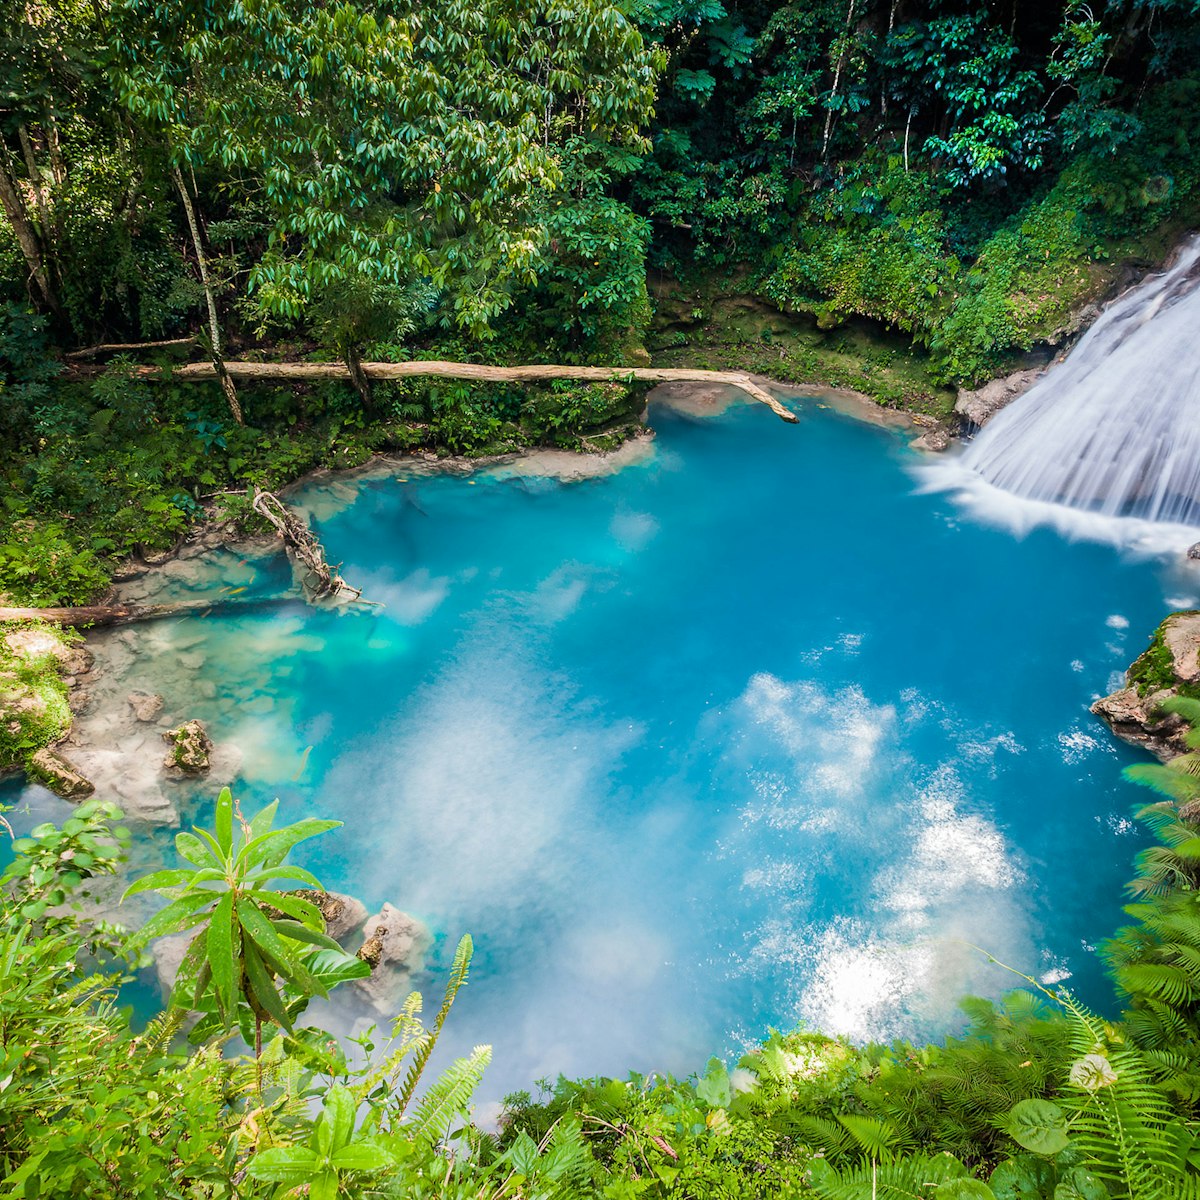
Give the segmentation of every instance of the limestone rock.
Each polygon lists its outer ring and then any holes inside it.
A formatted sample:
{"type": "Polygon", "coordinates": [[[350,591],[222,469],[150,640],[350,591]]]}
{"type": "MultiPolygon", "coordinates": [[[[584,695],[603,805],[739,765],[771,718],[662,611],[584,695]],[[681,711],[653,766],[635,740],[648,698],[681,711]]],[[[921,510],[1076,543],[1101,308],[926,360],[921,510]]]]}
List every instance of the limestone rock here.
{"type": "Polygon", "coordinates": [[[372,967],[371,977],[355,981],[354,985],[380,1013],[393,1013],[411,988],[411,977],[423,967],[424,957],[433,941],[427,928],[419,921],[385,902],[380,912],[369,919],[363,928],[364,942],[357,955],[372,967]]]}
{"type": "Polygon", "coordinates": [[[166,768],[187,775],[197,775],[207,771],[210,766],[210,754],[214,746],[200,721],[194,719],[185,722],[177,728],[165,731],[161,737],[174,746],[163,761],[166,768]]]}
{"type": "Polygon", "coordinates": [[[1132,744],[1144,747],[1165,761],[1187,751],[1184,736],[1188,728],[1181,717],[1160,711],[1163,701],[1180,694],[1196,694],[1196,685],[1200,683],[1200,611],[1183,611],[1169,615],[1155,631],[1150,646],[1131,666],[1126,674],[1126,687],[1094,702],[1091,711],[1106,721],[1115,735],[1132,744]]]}
{"type": "Polygon", "coordinates": [[[1187,552],[1187,558],[1191,560],[1200,560],[1200,541],[1190,546],[1187,552]]]}
{"type": "Polygon", "coordinates": [[[993,380],[974,390],[960,389],[954,410],[974,426],[983,426],[1001,409],[1029,389],[1043,374],[1042,368],[1030,368],[993,380]]]}
{"type": "Polygon", "coordinates": [[[135,718],[140,722],[153,722],[160,714],[164,705],[164,698],[160,695],[136,691],[129,694],[128,701],[133,711],[135,718]]]}
{"type": "Polygon", "coordinates": [[[94,785],[86,778],[65,758],[55,750],[48,748],[41,748],[32,755],[28,764],[28,773],[35,779],[64,799],[81,799],[94,793],[94,785]]]}
{"type": "Polygon", "coordinates": [[[336,892],[309,890],[296,890],[292,894],[315,905],[321,912],[324,919],[328,936],[340,941],[363,926],[369,916],[366,907],[358,898],[336,892]]]}
{"type": "Polygon", "coordinates": [[[188,948],[196,934],[194,930],[178,934],[161,937],[155,940],[149,948],[159,986],[165,998],[171,992],[188,948]]]}

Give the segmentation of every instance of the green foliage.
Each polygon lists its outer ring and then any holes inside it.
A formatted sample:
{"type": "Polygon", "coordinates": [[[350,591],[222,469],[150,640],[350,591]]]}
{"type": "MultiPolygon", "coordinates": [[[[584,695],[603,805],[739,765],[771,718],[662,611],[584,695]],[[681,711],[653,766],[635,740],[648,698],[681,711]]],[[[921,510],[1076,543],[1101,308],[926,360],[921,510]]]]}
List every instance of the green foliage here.
{"type": "Polygon", "coordinates": [[[249,1028],[240,1009],[247,1004],[255,1023],[273,1023],[289,1031],[312,995],[327,996],[330,983],[369,974],[367,965],[343,953],[337,943],[325,935],[323,918],[315,905],[299,897],[268,890],[268,885],[286,879],[321,890],[319,882],[306,870],[283,862],[299,842],[336,828],[340,823],[309,818],[273,831],[277,801],[249,819],[244,818],[228,787],[217,798],[215,834],[201,829],[176,835],[176,850],[192,867],[157,871],[128,886],[123,899],[151,889],[163,893],[171,902],[147,922],[129,944],[136,951],[155,937],[199,928],[190,941],[172,993],[171,1005],[207,1013],[192,1032],[199,1041],[216,1029],[249,1028]]]}

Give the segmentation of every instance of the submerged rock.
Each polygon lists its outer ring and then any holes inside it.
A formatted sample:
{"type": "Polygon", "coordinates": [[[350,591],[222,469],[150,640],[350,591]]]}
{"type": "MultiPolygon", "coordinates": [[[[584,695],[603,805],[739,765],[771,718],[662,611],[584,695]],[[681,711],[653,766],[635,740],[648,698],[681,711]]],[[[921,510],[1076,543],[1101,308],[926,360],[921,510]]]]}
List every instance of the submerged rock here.
{"type": "Polygon", "coordinates": [[[1200,560],[1200,541],[1190,546],[1187,551],[1187,558],[1193,560],[1200,560]]]}
{"type": "Polygon", "coordinates": [[[1169,615],[1152,635],[1150,647],[1127,669],[1125,687],[1096,701],[1090,710],[1107,722],[1115,735],[1132,744],[1144,747],[1165,761],[1187,751],[1185,736],[1188,726],[1179,716],[1161,711],[1161,703],[1172,697],[1182,695],[1200,698],[1200,611],[1183,611],[1169,615]]]}
{"type": "Polygon", "coordinates": [[[64,799],[76,800],[91,795],[96,788],[73,764],[55,750],[45,747],[36,751],[27,762],[27,772],[29,776],[64,799]]]}
{"type": "Polygon", "coordinates": [[[915,449],[939,453],[947,450],[951,444],[953,437],[951,430],[941,424],[928,429],[911,442],[911,446],[915,449]]]}
{"type": "Polygon", "coordinates": [[[1028,368],[990,381],[976,390],[960,389],[954,410],[974,426],[983,426],[999,411],[1032,387],[1043,373],[1043,368],[1028,368]]]}
{"type": "Polygon", "coordinates": [[[175,770],[187,775],[196,775],[208,771],[210,766],[210,756],[213,746],[202,723],[194,719],[185,722],[177,728],[165,731],[161,737],[174,746],[164,760],[164,766],[170,770],[175,770]]]}
{"type": "Polygon", "coordinates": [[[380,912],[369,919],[363,928],[364,942],[357,955],[372,968],[370,978],[356,981],[354,985],[381,1013],[393,1013],[411,989],[412,976],[422,969],[425,955],[432,943],[432,937],[426,926],[415,918],[385,902],[380,912]]]}
{"type": "Polygon", "coordinates": [[[128,701],[136,719],[140,722],[154,722],[162,711],[164,704],[164,699],[161,695],[142,692],[132,692],[128,697],[128,701]]]}

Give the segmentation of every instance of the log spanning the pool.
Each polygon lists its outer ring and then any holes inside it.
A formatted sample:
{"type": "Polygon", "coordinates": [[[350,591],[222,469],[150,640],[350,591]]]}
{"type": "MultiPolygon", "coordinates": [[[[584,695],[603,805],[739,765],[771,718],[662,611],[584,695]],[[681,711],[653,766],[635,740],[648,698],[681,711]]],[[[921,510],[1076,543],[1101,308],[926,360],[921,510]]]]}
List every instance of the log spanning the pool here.
{"type": "MultiPolygon", "coordinates": [[[[583,366],[540,364],[505,367],[442,361],[409,361],[400,363],[366,362],[361,364],[363,374],[372,379],[399,379],[430,376],[489,382],[535,382],[561,379],[597,382],[699,382],[727,384],[739,388],[754,399],[766,405],[785,422],[797,423],[797,416],[744,372],[691,369],[583,366]]],[[[279,363],[229,361],[224,365],[233,379],[291,380],[351,379],[350,369],[343,363],[279,363]]],[[[216,368],[210,363],[194,363],[175,369],[175,379],[216,379],[216,368]]]]}

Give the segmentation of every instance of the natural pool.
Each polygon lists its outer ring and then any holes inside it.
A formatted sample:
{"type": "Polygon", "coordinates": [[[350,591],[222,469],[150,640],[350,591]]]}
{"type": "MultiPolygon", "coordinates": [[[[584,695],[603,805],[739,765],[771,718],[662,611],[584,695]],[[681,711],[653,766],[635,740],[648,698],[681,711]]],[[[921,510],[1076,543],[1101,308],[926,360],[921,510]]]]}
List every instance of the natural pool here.
{"type": "MultiPolygon", "coordinates": [[[[1021,981],[989,964],[971,943],[1050,981],[1067,979],[1094,1005],[1112,1003],[1090,947],[1119,923],[1120,889],[1141,839],[1128,814],[1146,795],[1119,780],[1120,766],[1137,758],[1087,712],[1169,608],[1197,601],[1194,576],[1039,528],[1021,538],[977,522],[946,496],[917,493],[906,438],[799,399],[800,426],[783,426],[762,407],[741,403],[708,417],[656,405],[649,452],[617,473],[571,482],[491,466],[467,476],[394,470],[301,493],[344,576],[386,607],[351,613],[289,607],[165,622],[110,636],[115,684],[163,693],[168,717],[198,716],[243,755],[235,788],[249,808],[279,795],[285,820],[313,812],[346,822],[299,857],[331,887],[417,914],[438,934],[426,990],[431,1001],[459,933],[475,935],[476,964],[447,1031],[452,1049],[492,1042],[491,1098],[545,1074],[695,1069],[708,1056],[802,1021],[861,1039],[943,1034],[957,1025],[955,999],[968,990],[995,995],[1021,981]]],[[[176,581],[175,590],[246,588],[243,597],[281,592],[291,580],[283,560],[222,555],[176,581]]],[[[163,749],[155,734],[114,747],[108,764],[114,788],[150,787],[163,749]]],[[[166,785],[186,823],[208,821],[218,775],[198,791],[166,785]]],[[[0,798],[27,802],[22,824],[66,811],[39,789],[8,786],[0,798]]],[[[168,852],[169,832],[143,835],[146,857],[168,852]]]]}

